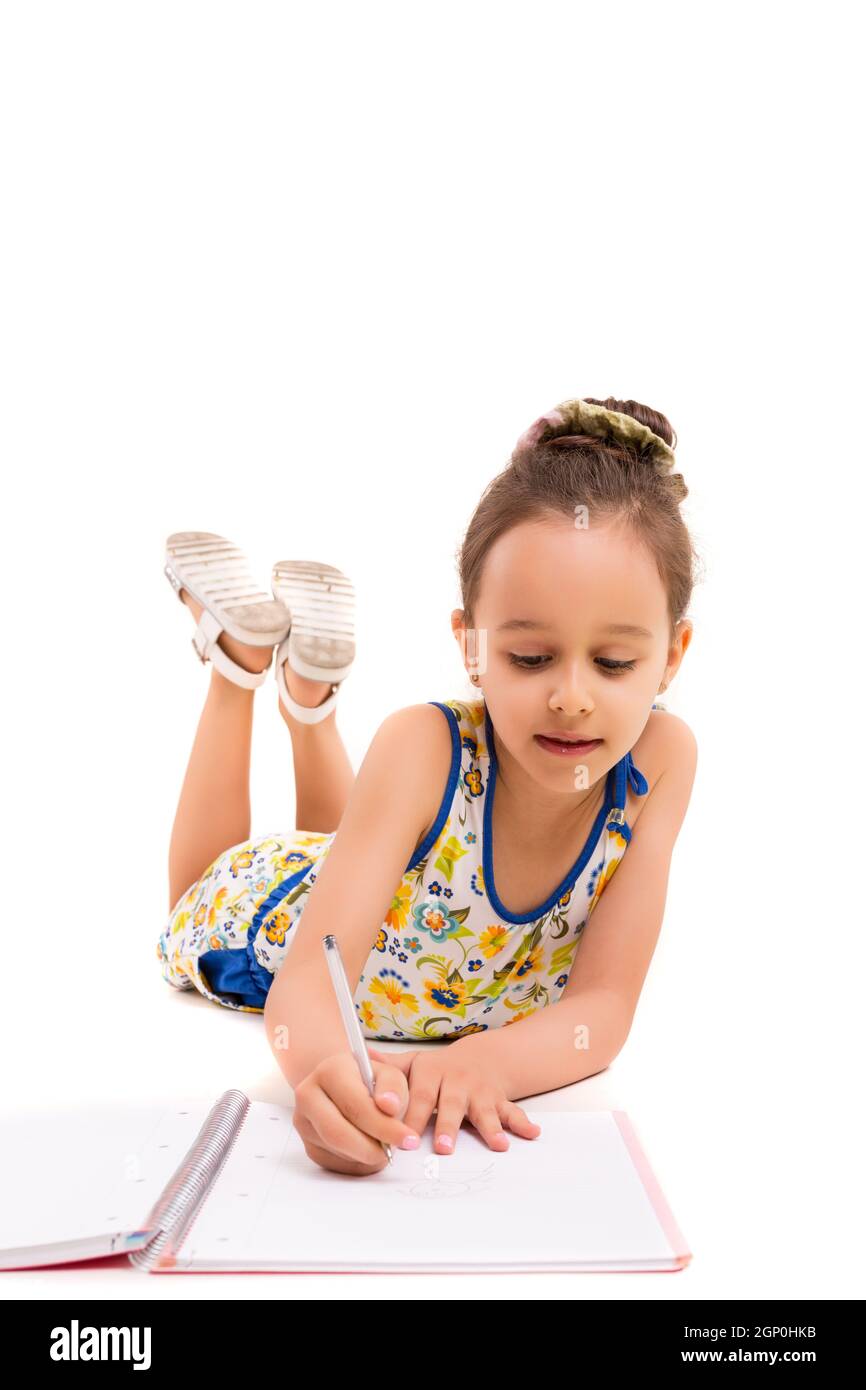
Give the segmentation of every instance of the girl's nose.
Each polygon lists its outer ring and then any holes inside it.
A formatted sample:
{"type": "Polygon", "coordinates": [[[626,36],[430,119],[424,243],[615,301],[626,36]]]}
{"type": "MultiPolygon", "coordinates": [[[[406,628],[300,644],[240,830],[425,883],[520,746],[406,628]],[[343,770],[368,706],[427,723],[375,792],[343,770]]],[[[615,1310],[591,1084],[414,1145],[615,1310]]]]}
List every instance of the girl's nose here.
{"type": "Polygon", "coordinates": [[[582,673],[577,669],[565,670],[551,698],[551,706],[566,715],[575,718],[584,717],[591,712],[594,707],[582,673]]]}

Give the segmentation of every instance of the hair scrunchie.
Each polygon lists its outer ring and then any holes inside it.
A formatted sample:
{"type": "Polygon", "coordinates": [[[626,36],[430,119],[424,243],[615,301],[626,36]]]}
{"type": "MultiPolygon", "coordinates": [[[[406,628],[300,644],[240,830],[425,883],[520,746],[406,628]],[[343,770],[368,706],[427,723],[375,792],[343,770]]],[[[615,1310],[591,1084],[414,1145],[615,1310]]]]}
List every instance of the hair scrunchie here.
{"type": "Polygon", "coordinates": [[[659,472],[668,473],[674,468],[676,461],[674,452],[660,436],[630,415],[593,404],[578,398],[563,402],[538,418],[520,437],[511,456],[516,457],[547,439],[569,434],[586,434],[598,438],[612,438],[630,447],[646,451],[659,472]]]}

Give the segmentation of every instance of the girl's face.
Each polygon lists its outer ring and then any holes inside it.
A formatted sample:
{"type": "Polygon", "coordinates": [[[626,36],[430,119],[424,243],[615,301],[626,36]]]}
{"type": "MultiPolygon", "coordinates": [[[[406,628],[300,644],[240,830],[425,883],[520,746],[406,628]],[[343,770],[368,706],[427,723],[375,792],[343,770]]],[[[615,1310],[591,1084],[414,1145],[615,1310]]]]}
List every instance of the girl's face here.
{"type": "Polygon", "coordinates": [[[691,638],[692,624],[683,619],[671,646],[666,594],[651,554],[620,526],[578,528],[566,517],[523,523],[502,535],[487,553],[475,615],[476,633],[465,628],[463,610],[454,610],[451,624],[458,641],[465,642],[466,671],[476,673],[496,732],[497,756],[517,784],[529,777],[542,788],[563,793],[593,786],[636,743],[647,722],[655,696],[672,678],[691,638]],[[535,735],[558,732],[602,741],[590,750],[556,756],[540,745],[535,735]],[[644,632],[611,631],[614,626],[641,628],[644,632]]]}

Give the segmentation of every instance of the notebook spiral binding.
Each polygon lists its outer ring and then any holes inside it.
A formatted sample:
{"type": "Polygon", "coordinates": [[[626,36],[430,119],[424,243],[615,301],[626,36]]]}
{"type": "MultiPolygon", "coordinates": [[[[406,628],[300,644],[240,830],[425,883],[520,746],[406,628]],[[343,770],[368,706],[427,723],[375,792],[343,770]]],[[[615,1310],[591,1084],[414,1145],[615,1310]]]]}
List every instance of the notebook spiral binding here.
{"type": "Polygon", "coordinates": [[[139,1269],[149,1270],[171,1256],[181,1245],[209,1190],[225,1163],[248,1112],[250,1104],[248,1097],[236,1088],[223,1093],[209,1113],[195,1141],[166,1185],[148,1216],[145,1227],[156,1232],[146,1245],[128,1255],[129,1262],[139,1269]]]}

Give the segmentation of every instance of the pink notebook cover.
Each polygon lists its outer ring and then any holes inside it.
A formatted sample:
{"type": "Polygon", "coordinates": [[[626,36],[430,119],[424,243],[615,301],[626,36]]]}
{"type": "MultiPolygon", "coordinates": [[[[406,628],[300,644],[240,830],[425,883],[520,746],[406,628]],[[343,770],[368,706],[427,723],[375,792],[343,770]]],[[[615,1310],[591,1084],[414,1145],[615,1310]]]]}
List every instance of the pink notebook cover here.
{"type": "Polygon", "coordinates": [[[615,1109],[612,1113],[661,1226],[673,1250],[681,1270],[693,1259],[684,1239],[641,1145],[633,1125],[626,1112],[615,1109]]]}

